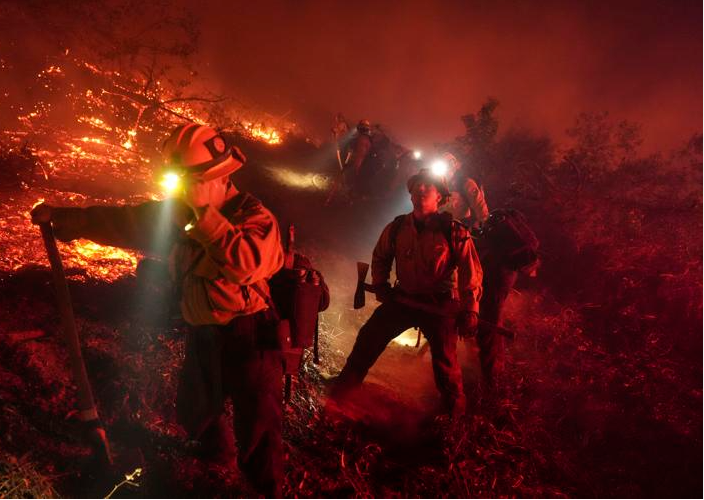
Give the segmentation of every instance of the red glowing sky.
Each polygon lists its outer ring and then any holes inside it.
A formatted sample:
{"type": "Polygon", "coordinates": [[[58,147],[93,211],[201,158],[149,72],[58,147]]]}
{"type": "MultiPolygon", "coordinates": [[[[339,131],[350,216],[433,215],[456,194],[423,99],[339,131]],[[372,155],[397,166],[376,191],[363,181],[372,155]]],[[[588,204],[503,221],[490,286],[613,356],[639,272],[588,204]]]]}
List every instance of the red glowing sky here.
{"type": "Polygon", "coordinates": [[[499,116],[503,131],[512,126],[524,126],[559,139],[580,111],[608,111],[617,119],[625,118],[643,124],[647,149],[674,147],[702,128],[702,6],[700,1],[654,1],[510,2],[506,1],[382,2],[327,2],[319,1],[222,2],[203,11],[202,49],[211,74],[225,89],[257,102],[275,114],[287,113],[322,133],[335,112],[343,111],[352,121],[364,116],[388,126],[394,135],[408,145],[425,145],[450,139],[462,132],[459,115],[477,110],[487,96],[496,96],[501,102],[499,116]]]}

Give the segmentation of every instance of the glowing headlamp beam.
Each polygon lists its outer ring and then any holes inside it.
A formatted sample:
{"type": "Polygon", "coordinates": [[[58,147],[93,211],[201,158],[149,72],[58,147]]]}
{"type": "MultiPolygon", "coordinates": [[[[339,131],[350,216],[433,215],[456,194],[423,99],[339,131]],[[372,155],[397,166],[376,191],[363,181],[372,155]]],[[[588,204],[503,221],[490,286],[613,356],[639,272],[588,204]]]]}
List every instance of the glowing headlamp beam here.
{"type": "Polygon", "coordinates": [[[181,184],[181,179],[179,175],[175,173],[171,172],[166,172],[163,176],[159,183],[166,192],[170,194],[176,192],[180,188],[181,184]]]}
{"type": "Polygon", "coordinates": [[[419,160],[422,156],[422,152],[418,150],[414,150],[412,154],[414,159],[419,160]]]}

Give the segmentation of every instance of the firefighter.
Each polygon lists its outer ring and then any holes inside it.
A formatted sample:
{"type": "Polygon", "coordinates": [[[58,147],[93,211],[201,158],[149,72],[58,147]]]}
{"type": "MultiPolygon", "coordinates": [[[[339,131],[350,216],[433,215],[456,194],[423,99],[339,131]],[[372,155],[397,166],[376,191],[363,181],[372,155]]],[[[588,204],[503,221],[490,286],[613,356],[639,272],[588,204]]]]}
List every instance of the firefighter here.
{"type": "Polygon", "coordinates": [[[447,152],[442,155],[442,159],[447,162],[449,178],[449,186],[451,193],[448,205],[448,209],[453,215],[453,217],[461,221],[473,229],[478,229],[481,224],[486,221],[489,215],[489,210],[484,195],[483,189],[479,186],[475,180],[469,177],[456,157],[450,153],[447,152]]]}
{"type": "Polygon", "coordinates": [[[180,175],[183,187],[175,198],[132,206],[97,206],[85,208],[59,208],[41,204],[32,211],[33,223],[52,222],[57,237],[63,241],[84,237],[100,243],[168,254],[170,271],[179,295],[181,315],[189,325],[185,358],[179,381],[176,404],[178,419],[193,440],[198,440],[203,457],[225,466],[234,466],[235,455],[242,471],[263,495],[281,497],[283,477],[282,422],[282,354],[276,336],[276,322],[264,299],[269,292],[267,281],[282,265],[284,260],[278,224],[274,216],[254,197],[237,189],[231,176],[246,160],[238,148],[226,146],[224,138],[210,127],[189,123],[175,129],[165,143],[163,151],[165,162],[180,175]],[[235,408],[234,422],[228,423],[222,411],[225,397],[231,397],[235,408]],[[239,453],[233,448],[236,435],[239,453]]]}
{"type": "Polygon", "coordinates": [[[345,199],[349,198],[350,187],[347,178],[348,176],[345,171],[345,165],[350,154],[349,151],[350,142],[352,133],[346,119],[343,114],[340,112],[335,115],[333,124],[330,130],[331,134],[331,143],[334,150],[334,169],[336,173],[324,205],[328,206],[337,198],[345,199]]]}
{"type": "Polygon", "coordinates": [[[342,113],[337,113],[335,116],[333,125],[331,128],[331,136],[333,147],[335,148],[336,164],[336,169],[342,170],[347,159],[348,153],[348,144],[351,135],[350,128],[345,117],[342,113]]]}
{"type": "Polygon", "coordinates": [[[446,201],[449,192],[443,180],[424,169],[408,179],[407,186],[413,206],[413,212],[398,217],[384,229],[373,252],[372,269],[372,285],[380,305],[361,329],[344,367],[331,390],[331,399],[340,401],[362,383],[367,373],[390,341],[407,329],[418,326],[426,337],[430,346],[435,382],[448,412],[454,417],[463,416],[465,409],[465,399],[456,351],[458,335],[464,337],[473,335],[477,330],[482,273],[478,257],[468,231],[463,225],[457,223],[447,214],[438,212],[439,207],[446,201]],[[389,282],[391,267],[395,260],[397,283],[393,289],[389,282]],[[422,305],[432,307],[450,314],[430,312],[422,305]],[[409,301],[419,305],[408,305],[409,301]]]}
{"type": "MultiPolygon", "coordinates": [[[[350,128],[346,119],[344,115],[340,111],[335,115],[333,124],[331,128],[331,133],[334,143],[335,141],[341,152],[344,148],[344,142],[348,135],[350,128]]],[[[344,155],[343,158],[344,161],[344,155]]]]}
{"type": "MultiPolygon", "coordinates": [[[[496,332],[494,325],[501,325],[503,306],[517,278],[517,273],[507,261],[503,249],[491,245],[488,238],[479,236],[475,242],[483,268],[483,291],[480,306],[480,317],[482,321],[477,333],[476,342],[479,349],[479,358],[482,374],[482,385],[491,393],[500,388],[499,379],[504,370],[505,338],[496,332]]],[[[451,197],[448,209],[455,218],[459,219],[476,234],[481,234],[480,228],[486,223],[490,215],[483,191],[473,179],[469,177],[455,156],[446,152],[442,157],[449,167],[451,197]]]]}
{"type": "Polygon", "coordinates": [[[365,168],[372,149],[371,128],[370,122],[366,119],[361,119],[357,125],[355,135],[350,146],[350,153],[345,165],[346,181],[353,198],[360,198],[365,197],[368,193],[370,182],[368,168],[365,168]]]}

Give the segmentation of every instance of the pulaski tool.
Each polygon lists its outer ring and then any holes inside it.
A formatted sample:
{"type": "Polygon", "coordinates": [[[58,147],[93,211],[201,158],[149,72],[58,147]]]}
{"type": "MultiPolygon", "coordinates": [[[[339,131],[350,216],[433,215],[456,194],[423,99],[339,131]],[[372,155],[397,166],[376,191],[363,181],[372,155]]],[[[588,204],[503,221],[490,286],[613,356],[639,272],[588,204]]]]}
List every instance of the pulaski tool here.
{"type": "MultiPolygon", "coordinates": [[[[438,305],[421,302],[397,292],[392,294],[391,300],[415,309],[432,314],[442,316],[456,317],[459,311],[453,304],[445,306],[438,305]]],[[[365,306],[365,292],[375,293],[377,289],[374,285],[369,284],[365,282],[369,268],[369,264],[362,262],[357,262],[358,280],[354,296],[354,301],[353,305],[354,309],[359,309],[365,306]]],[[[509,340],[514,340],[515,336],[514,332],[498,325],[486,321],[479,318],[479,324],[493,329],[499,334],[505,337],[509,340]]]]}
{"type": "Polygon", "coordinates": [[[99,418],[82,356],[70,295],[60,255],[58,250],[51,222],[40,223],[41,233],[51,267],[65,342],[69,355],[69,362],[74,381],[77,385],[78,417],[85,425],[88,430],[89,439],[95,456],[102,462],[109,465],[113,463],[109,445],[105,431],[99,418]]]}

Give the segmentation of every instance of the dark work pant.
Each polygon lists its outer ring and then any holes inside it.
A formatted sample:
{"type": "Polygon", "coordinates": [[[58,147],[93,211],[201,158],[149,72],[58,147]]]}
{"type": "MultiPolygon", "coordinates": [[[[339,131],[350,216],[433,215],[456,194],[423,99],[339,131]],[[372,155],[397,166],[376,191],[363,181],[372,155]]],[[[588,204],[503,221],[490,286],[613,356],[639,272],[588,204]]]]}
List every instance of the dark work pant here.
{"type": "Polygon", "coordinates": [[[457,360],[456,348],[457,344],[457,335],[454,318],[432,315],[392,301],[388,301],[380,305],[360,330],[351,353],[333,389],[332,397],[343,397],[350,390],[360,385],[371,367],[385,349],[389,342],[406,330],[413,327],[420,327],[430,346],[435,383],[449,412],[464,412],[465,402],[461,373],[457,360]]]}
{"type": "Polygon", "coordinates": [[[490,262],[486,264],[482,263],[484,272],[482,297],[480,301],[480,318],[487,323],[480,324],[477,336],[482,373],[485,383],[492,387],[495,383],[497,376],[503,371],[505,346],[504,337],[496,332],[495,328],[489,325],[501,325],[501,315],[504,304],[511,289],[514,285],[517,277],[517,272],[502,266],[490,262]]]}
{"type": "Polygon", "coordinates": [[[282,385],[283,373],[281,352],[276,344],[275,325],[265,312],[236,318],[224,327],[198,327],[188,334],[184,367],[179,385],[177,404],[179,419],[193,437],[219,441],[218,443],[203,443],[207,446],[227,444],[228,438],[223,436],[222,415],[224,398],[230,396],[235,410],[233,425],[239,451],[238,465],[259,492],[271,497],[280,497],[283,479],[282,414],[282,385]]]}

